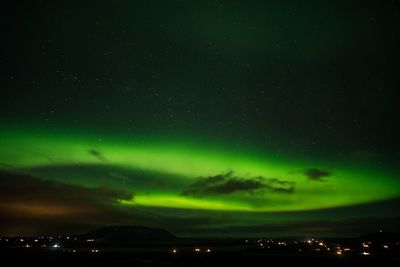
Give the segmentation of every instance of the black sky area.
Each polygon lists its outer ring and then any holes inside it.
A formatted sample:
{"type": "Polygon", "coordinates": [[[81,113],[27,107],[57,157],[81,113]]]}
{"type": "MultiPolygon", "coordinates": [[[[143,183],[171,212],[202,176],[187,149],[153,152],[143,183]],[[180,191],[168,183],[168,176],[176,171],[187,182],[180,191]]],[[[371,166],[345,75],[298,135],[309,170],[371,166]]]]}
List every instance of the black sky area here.
{"type": "Polygon", "coordinates": [[[2,79],[3,83],[2,118],[16,120],[20,118],[45,124],[94,125],[124,129],[141,128],[174,132],[178,130],[209,135],[211,133],[252,143],[263,141],[287,151],[297,150],[301,153],[324,153],[326,149],[333,150],[339,146],[354,150],[368,150],[398,155],[397,141],[393,138],[398,131],[396,126],[398,71],[398,3],[394,1],[371,1],[323,3],[319,1],[274,3],[266,1],[243,2],[239,1],[209,1],[203,2],[167,1],[4,1],[2,9],[2,79]]]}

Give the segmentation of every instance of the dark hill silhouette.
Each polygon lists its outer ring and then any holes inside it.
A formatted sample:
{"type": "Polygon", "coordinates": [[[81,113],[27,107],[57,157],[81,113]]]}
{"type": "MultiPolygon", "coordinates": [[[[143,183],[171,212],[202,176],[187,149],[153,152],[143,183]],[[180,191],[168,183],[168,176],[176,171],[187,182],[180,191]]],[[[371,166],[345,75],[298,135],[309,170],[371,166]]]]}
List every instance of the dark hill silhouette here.
{"type": "Polygon", "coordinates": [[[166,230],[159,228],[152,228],[141,226],[132,226],[124,225],[122,226],[109,226],[94,230],[80,236],[80,238],[88,239],[92,239],[93,242],[111,245],[125,245],[142,243],[153,242],[164,242],[173,240],[175,237],[174,235],[166,230]]]}

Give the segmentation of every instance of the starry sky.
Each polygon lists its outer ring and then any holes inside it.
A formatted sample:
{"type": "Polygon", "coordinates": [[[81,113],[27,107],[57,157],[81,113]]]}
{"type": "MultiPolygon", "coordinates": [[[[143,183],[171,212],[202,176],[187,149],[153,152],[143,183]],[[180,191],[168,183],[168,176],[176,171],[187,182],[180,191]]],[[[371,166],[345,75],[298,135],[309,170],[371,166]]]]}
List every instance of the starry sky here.
{"type": "Polygon", "coordinates": [[[399,52],[398,1],[364,1],[327,3],[320,1],[177,1],[4,1],[0,4],[2,41],[0,45],[1,83],[0,114],[0,212],[0,235],[27,235],[80,232],[107,225],[128,224],[162,227],[180,236],[282,236],[297,235],[346,236],[381,230],[400,231],[400,166],[397,88],[399,84],[399,52]]]}

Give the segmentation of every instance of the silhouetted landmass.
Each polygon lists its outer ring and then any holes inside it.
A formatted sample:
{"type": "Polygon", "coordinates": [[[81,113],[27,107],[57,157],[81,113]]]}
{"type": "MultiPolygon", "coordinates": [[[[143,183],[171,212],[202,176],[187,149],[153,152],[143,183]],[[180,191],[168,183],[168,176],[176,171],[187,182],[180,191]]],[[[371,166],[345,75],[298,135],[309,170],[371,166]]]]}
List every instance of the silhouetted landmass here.
{"type": "Polygon", "coordinates": [[[158,241],[163,242],[172,240],[176,238],[174,235],[166,230],[158,228],[152,228],[141,226],[112,226],[100,228],[78,236],[81,239],[92,240],[99,244],[104,244],[116,246],[117,245],[125,245],[142,243],[158,241]]]}
{"type": "Polygon", "coordinates": [[[140,226],[109,226],[78,235],[27,237],[0,237],[0,253],[2,266],[26,266],[40,264],[44,266],[231,266],[362,266],[400,266],[400,233],[379,232],[351,238],[290,237],[274,238],[180,238],[163,229],[140,226]]]}

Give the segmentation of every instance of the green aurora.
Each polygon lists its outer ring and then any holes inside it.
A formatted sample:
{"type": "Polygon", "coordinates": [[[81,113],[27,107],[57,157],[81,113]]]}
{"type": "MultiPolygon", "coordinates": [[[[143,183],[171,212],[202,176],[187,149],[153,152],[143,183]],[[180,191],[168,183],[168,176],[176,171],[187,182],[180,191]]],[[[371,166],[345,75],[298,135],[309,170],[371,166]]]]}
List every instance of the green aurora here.
{"type": "Polygon", "coordinates": [[[0,140],[1,151],[0,160],[4,166],[11,166],[13,170],[35,174],[46,179],[56,179],[61,182],[80,186],[93,187],[110,186],[117,189],[129,190],[135,196],[130,200],[119,200],[120,205],[144,206],[212,210],[258,212],[281,211],[301,211],[325,208],[329,208],[366,203],[394,198],[400,196],[399,183],[395,178],[395,174],[386,170],[350,165],[340,162],[326,162],[312,159],[303,162],[286,159],[273,160],[271,154],[262,154],[225,147],[176,140],[131,137],[119,138],[112,135],[95,139],[88,135],[76,133],[65,134],[55,132],[20,130],[2,132],[0,140]],[[266,190],[256,193],[251,190],[240,190],[224,193],[199,196],[182,195],[183,190],[200,177],[209,177],[223,174],[231,171],[240,180],[253,180],[259,177],[284,181],[294,185],[293,190],[266,190]],[[311,179],[306,174],[307,169],[325,170],[329,171],[325,178],[311,179]],[[89,172],[96,168],[101,170],[89,172]],[[90,171],[81,171],[86,168],[90,171]]]}

